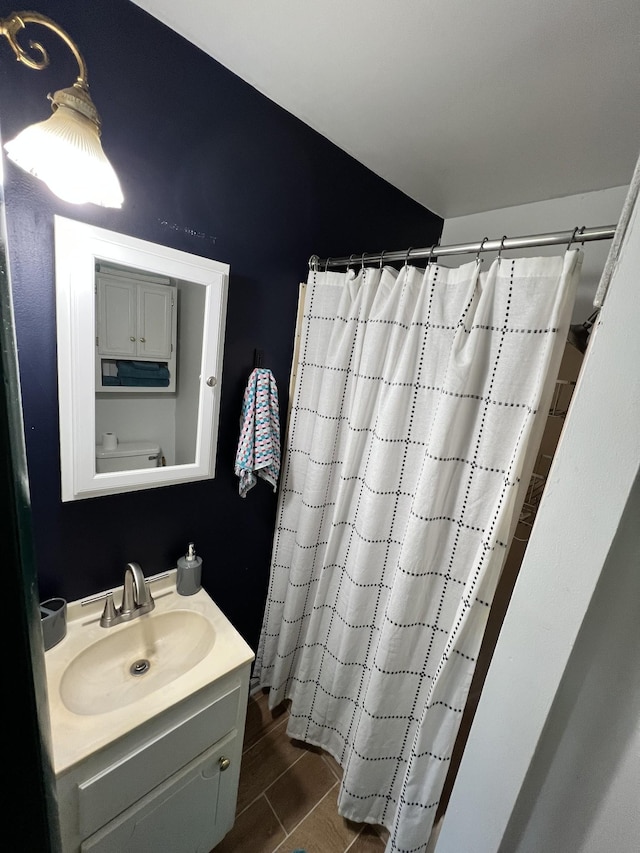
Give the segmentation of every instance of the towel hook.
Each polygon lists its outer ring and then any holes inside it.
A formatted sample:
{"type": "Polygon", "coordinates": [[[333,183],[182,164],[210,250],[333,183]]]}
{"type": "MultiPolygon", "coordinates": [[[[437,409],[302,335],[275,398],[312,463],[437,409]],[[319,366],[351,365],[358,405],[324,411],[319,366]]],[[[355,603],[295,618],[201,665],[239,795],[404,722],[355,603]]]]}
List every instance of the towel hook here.
{"type": "Polygon", "coordinates": [[[566,248],[566,252],[570,249],[573,242],[579,229],[577,226],[573,231],[566,248]]]}
{"type": "Polygon", "coordinates": [[[503,235],[500,244],[497,257],[498,260],[498,264],[500,264],[502,259],[502,253],[504,249],[504,243],[507,238],[507,235],[503,235]]]}
{"type": "Polygon", "coordinates": [[[489,239],[488,237],[484,237],[482,241],[476,255],[476,263],[480,263],[480,255],[483,250],[484,245],[489,239]]]}

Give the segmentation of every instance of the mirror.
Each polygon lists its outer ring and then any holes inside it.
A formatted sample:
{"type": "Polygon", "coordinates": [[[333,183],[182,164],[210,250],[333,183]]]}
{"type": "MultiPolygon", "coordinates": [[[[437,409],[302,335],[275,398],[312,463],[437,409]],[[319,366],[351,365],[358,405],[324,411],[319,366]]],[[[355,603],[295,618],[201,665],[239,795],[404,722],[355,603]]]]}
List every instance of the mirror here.
{"type": "Polygon", "coordinates": [[[56,216],[55,227],[58,375],[62,500],[68,501],[214,477],[229,265],[56,216]]]}

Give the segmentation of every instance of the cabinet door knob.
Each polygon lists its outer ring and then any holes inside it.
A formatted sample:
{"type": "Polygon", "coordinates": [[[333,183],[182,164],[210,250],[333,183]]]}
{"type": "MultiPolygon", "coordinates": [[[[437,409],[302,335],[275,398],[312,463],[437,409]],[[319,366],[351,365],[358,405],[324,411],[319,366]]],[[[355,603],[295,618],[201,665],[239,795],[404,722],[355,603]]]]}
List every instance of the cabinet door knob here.
{"type": "Polygon", "coordinates": [[[143,337],[142,337],[138,340],[143,343],[147,340],[143,337]]]}
{"type": "Polygon", "coordinates": [[[230,759],[226,757],[221,757],[219,760],[220,771],[224,771],[228,769],[231,763],[230,759]]]}
{"type": "Polygon", "coordinates": [[[130,339],[131,342],[135,342],[135,337],[131,336],[130,339]]]}

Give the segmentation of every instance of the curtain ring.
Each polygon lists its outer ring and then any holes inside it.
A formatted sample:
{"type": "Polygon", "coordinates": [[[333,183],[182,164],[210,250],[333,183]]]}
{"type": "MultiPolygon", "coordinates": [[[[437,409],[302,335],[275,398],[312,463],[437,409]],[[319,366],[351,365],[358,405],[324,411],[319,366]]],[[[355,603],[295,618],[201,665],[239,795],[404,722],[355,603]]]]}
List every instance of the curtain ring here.
{"type": "Polygon", "coordinates": [[[503,235],[500,244],[497,257],[499,265],[500,264],[502,259],[502,254],[504,247],[504,241],[507,239],[507,235],[503,235]]]}
{"type": "Polygon", "coordinates": [[[311,271],[316,271],[317,273],[318,267],[318,263],[319,259],[317,255],[312,255],[309,259],[308,264],[310,272],[311,271]]]}
{"type": "MultiPolygon", "coordinates": [[[[585,226],[582,226],[579,231],[579,235],[583,235],[585,230],[586,230],[585,226]]],[[[585,242],[583,238],[581,242],[582,247],[584,247],[585,242]]]]}
{"type": "Polygon", "coordinates": [[[364,271],[365,267],[365,263],[364,258],[366,253],[364,251],[361,256],[361,270],[364,271]]]}
{"type": "Polygon", "coordinates": [[[352,254],[350,254],[347,266],[347,270],[349,270],[351,268],[352,260],[354,256],[353,252],[352,254]]]}
{"type": "Polygon", "coordinates": [[[326,274],[328,270],[328,266],[331,259],[328,257],[325,262],[325,267],[324,271],[326,274]]]}
{"type": "Polygon", "coordinates": [[[428,269],[432,262],[432,258],[434,249],[437,244],[433,244],[430,249],[429,252],[427,259],[427,263],[426,268],[428,269]]]}
{"type": "Polygon", "coordinates": [[[379,269],[382,270],[384,257],[386,250],[383,250],[380,256],[379,269]]]}
{"type": "Polygon", "coordinates": [[[567,251],[570,249],[573,242],[579,229],[580,228],[576,227],[573,232],[571,236],[567,245],[566,250],[567,251]]]}
{"type": "Polygon", "coordinates": [[[414,247],[410,247],[407,251],[405,258],[405,266],[408,266],[409,264],[409,260],[410,254],[413,248],[414,247]]]}
{"type": "Polygon", "coordinates": [[[479,249],[476,255],[476,263],[480,263],[480,255],[483,250],[484,245],[489,239],[488,237],[484,237],[480,245],[479,249]]]}

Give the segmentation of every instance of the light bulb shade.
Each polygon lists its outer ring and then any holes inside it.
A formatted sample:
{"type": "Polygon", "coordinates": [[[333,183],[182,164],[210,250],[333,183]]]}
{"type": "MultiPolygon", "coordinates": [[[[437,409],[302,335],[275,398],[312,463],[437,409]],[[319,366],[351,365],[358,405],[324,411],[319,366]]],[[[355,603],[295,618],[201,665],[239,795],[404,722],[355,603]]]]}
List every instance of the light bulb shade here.
{"type": "Polygon", "coordinates": [[[116,173],[103,152],[97,123],[76,110],[60,103],[48,119],[25,128],[16,138],[8,142],[4,146],[10,159],[19,166],[45,182],[52,192],[65,201],[77,204],[90,202],[101,206],[120,208],[124,199],[116,173]]]}

